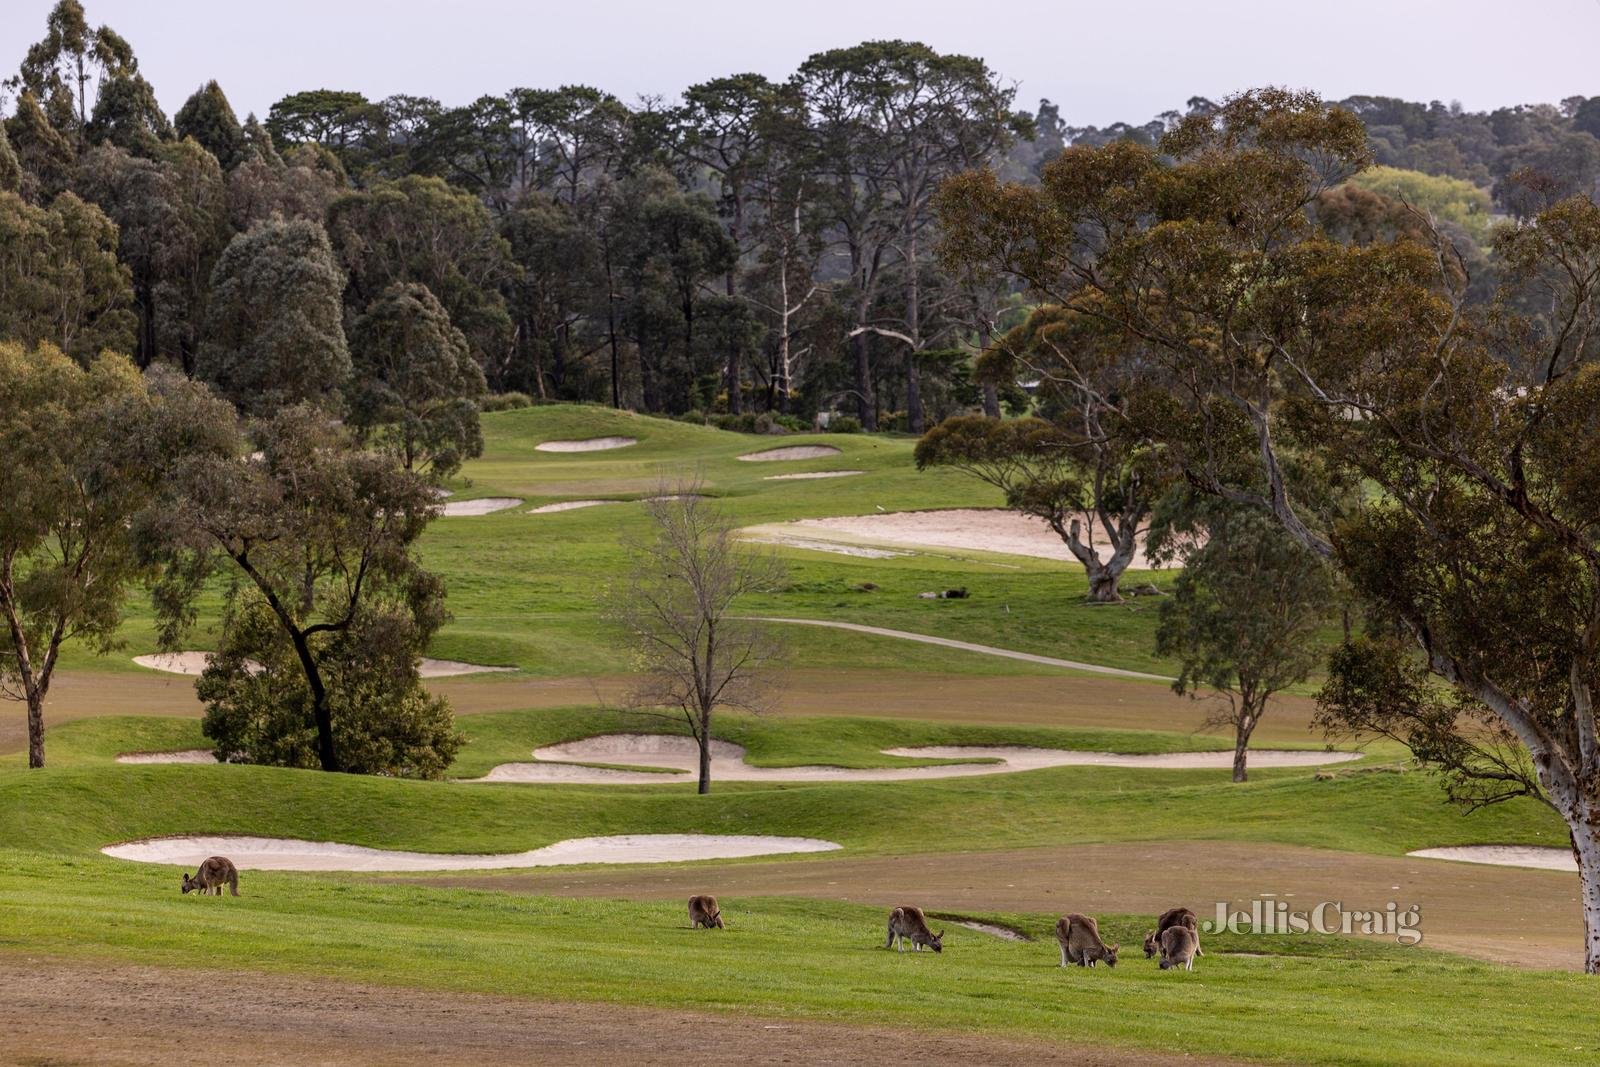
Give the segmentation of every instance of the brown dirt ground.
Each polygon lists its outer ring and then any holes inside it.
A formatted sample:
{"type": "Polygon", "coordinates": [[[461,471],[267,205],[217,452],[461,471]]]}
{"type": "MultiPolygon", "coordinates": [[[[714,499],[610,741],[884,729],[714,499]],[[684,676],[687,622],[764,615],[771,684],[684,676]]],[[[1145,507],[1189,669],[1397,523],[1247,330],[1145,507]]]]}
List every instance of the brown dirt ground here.
{"type": "MultiPolygon", "coordinates": [[[[978,677],[963,675],[900,675],[882,672],[801,670],[785,675],[779,714],[802,716],[851,714],[961,722],[1198,731],[1209,705],[1173,695],[1163,683],[1067,674],[978,677]]],[[[86,671],[68,671],[57,674],[46,710],[46,726],[82,718],[115,715],[165,715],[198,718],[202,712],[189,677],[86,671]]],[[[461,714],[590,704],[621,699],[627,680],[618,677],[538,679],[480,677],[432,680],[429,689],[448,696],[461,714]]],[[[1291,695],[1277,702],[1254,736],[1257,743],[1318,740],[1309,730],[1312,701],[1291,695]]],[[[21,706],[8,703],[0,720],[0,755],[25,748],[25,718],[21,706]]]]}
{"type": "Polygon", "coordinates": [[[6,1018],[0,1062],[35,1067],[177,1063],[253,1065],[588,1064],[693,1064],[745,1067],[753,1063],[858,1064],[903,1067],[927,1064],[1065,1065],[1214,1064],[1226,1061],[1128,1051],[1076,1049],[1038,1042],[916,1029],[871,1027],[604,1005],[552,1003],[213,970],[172,970],[138,965],[46,959],[0,954],[0,987],[6,990],[6,1018]]]}
{"type": "Polygon", "coordinates": [[[1217,900],[1244,907],[1265,894],[1275,894],[1297,908],[1335,899],[1349,908],[1420,905],[1423,946],[1534,969],[1580,969],[1582,924],[1577,880],[1570,874],[1398,857],[1375,856],[1289,846],[1219,842],[1153,842],[1082,845],[998,852],[701,864],[690,868],[529,872],[506,875],[445,876],[404,880],[535,894],[662,900],[709,891],[727,900],[744,896],[792,895],[889,906],[911,900],[928,909],[976,914],[1011,912],[1157,913],[1178,904],[1190,905],[1204,918],[1214,913],[1217,900]]]}

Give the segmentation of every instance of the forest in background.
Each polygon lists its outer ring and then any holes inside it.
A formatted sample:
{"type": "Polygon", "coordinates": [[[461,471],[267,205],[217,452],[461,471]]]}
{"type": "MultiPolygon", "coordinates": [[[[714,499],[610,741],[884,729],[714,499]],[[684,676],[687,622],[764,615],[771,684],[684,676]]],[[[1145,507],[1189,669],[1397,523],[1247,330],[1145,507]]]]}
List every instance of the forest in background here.
{"type": "MultiPolygon", "coordinates": [[[[1072,128],[1050,100],[1020,111],[1011,84],[979,58],[941,54],[916,42],[876,41],[816,54],[782,82],[749,73],[714,77],[669,100],[623,101],[597,87],[519,88],[457,106],[410,95],[374,101],[352,91],[313,88],[284,96],[263,119],[236,116],[219,81],[200,86],[174,116],[163,113],[136,60],[137,27],[95,27],[76,0],[62,0],[6,89],[7,114],[0,149],[0,337],[28,344],[49,340],[82,359],[108,347],[203,378],[247,412],[323,396],[380,409],[398,376],[425,372],[444,394],[523,393],[535,399],[590,400],[675,416],[725,415],[744,428],[844,411],[866,428],[920,432],[952,413],[1026,406],[973,378],[973,357],[997,331],[1022,321],[1024,306],[1013,288],[941,265],[932,196],[944,178],[985,165],[1026,181],[1069,146],[1128,140],[1151,144],[1185,116],[1219,106],[1200,96],[1145,123],[1072,128]],[[435,354],[425,371],[393,366],[396,350],[419,348],[435,354]]],[[[1458,106],[1360,95],[1338,102],[1363,119],[1377,165],[1318,202],[1319,223],[1349,235],[1403,226],[1406,210],[1424,211],[1459,247],[1482,299],[1495,288],[1490,228],[1497,217],[1524,218],[1565,195],[1594,192],[1600,172],[1600,96],[1469,113],[1458,106]]]]}

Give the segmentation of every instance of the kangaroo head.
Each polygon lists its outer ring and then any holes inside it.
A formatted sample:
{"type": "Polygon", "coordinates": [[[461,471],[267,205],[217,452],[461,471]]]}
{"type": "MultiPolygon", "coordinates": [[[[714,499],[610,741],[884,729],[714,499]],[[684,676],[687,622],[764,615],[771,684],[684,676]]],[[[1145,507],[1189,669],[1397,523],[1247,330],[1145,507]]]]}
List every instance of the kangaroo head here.
{"type": "Polygon", "coordinates": [[[719,928],[725,928],[721,917],[720,908],[710,916],[708,920],[709,925],[719,928]]]}
{"type": "Polygon", "coordinates": [[[944,935],[944,931],[942,929],[939,933],[931,935],[928,945],[936,952],[942,952],[942,939],[944,935]]]}
{"type": "Polygon", "coordinates": [[[191,891],[199,888],[198,883],[189,874],[185,873],[181,875],[181,893],[186,894],[191,891]]]}
{"type": "Polygon", "coordinates": [[[1105,961],[1108,967],[1114,967],[1117,961],[1120,944],[1109,945],[1106,950],[1105,961]]]}
{"type": "Polygon", "coordinates": [[[1144,936],[1143,947],[1145,958],[1149,959],[1157,955],[1159,948],[1159,942],[1156,932],[1152,931],[1144,936]]]}

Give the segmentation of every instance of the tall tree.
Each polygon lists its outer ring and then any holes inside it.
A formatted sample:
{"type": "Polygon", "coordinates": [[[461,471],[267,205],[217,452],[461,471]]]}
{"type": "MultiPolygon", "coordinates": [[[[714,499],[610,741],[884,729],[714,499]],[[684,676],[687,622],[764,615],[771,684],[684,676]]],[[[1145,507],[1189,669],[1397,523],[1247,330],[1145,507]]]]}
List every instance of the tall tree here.
{"type": "Polygon", "coordinates": [[[1267,509],[1302,546],[1332,561],[1450,694],[1437,700],[1403,671],[1408,661],[1358,644],[1337,660],[1324,711],[1336,723],[1398,736],[1443,773],[1450,795],[1471,806],[1523,795],[1541,798],[1565,821],[1579,872],[1587,971],[1600,973],[1600,743],[1593,698],[1600,662],[1600,550],[1596,542],[1595,422],[1600,300],[1600,206],[1586,196],[1560,202],[1498,238],[1511,290],[1497,308],[1469,308],[1462,274],[1447,242],[1401,238],[1354,247],[1328,240],[1308,221],[1307,206],[1368,162],[1366,134],[1357,118],[1310,95],[1263,89],[1231,100],[1212,114],[1187,118],[1154,150],[1126,143],[1070,149],[1047,168],[1038,189],[1004,188],[991,175],[966,177],[943,193],[951,255],[983,257],[1070,307],[1092,295],[1095,311],[1138,333],[1172,376],[1173,387],[1146,412],[1172,460],[1197,488],[1267,509]],[[1297,478],[1286,443],[1321,469],[1367,488],[1350,513],[1331,525],[1297,478]],[[1520,312],[1510,298],[1526,286],[1542,293],[1536,312],[1520,312]]]}
{"type": "Polygon", "coordinates": [[[345,281],[322,227],[307,221],[275,221],[234,237],[222,254],[213,272],[206,330],[196,358],[196,373],[247,414],[268,414],[281,407],[306,402],[334,405],[352,369],[343,328],[342,292],[345,281]]]}
{"type": "Polygon", "coordinates": [[[8,138],[16,154],[21,171],[20,193],[28,200],[39,205],[47,204],[70,184],[75,158],[72,142],[52,127],[32,93],[25,92],[19,97],[15,114],[7,123],[8,138]]]}
{"type": "Polygon", "coordinates": [[[84,141],[87,145],[110,143],[136,155],[154,156],[162,142],[171,141],[173,134],[172,127],[156,98],[153,87],[140,75],[134,73],[112,76],[102,87],[90,119],[85,129],[84,141]]]}
{"type": "Polygon", "coordinates": [[[720,709],[760,710],[782,649],[758,625],[736,616],[736,604],[749,595],[771,589],[781,575],[776,559],[739,543],[732,525],[691,484],[661,494],[647,504],[651,521],[650,538],[630,548],[631,568],[623,584],[609,591],[606,610],[633,646],[645,674],[629,698],[632,707],[682,718],[699,746],[698,793],[710,792],[710,755],[715,713],[720,709]]]}
{"type": "Polygon", "coordinates": [[[215,157],[224,171],[230,171],[243,160],[245,150],[245,133],[218,82],[212,79],[191,95],[174,117],[175,133],[180,138],[192,138],[215,157]]]}
{"type": "Polygon", "coordinates": [[[118,228],[99,209],[69,192],[56,197],[48,209],[35,208],[13,193],[0,192],[0,337],[30,345],[50,343],[86,364],[104,350],[132,352],[137,318],[129,308],[133,300],[128,270],[117,261],[118,228]]]}
{"type": "Polygon", "coordinates": [[[53,128],[81,143],[93,109],[91,84],[137,73],[137,63],[128,42],[107,26],[90,27],[82,4],[75,0],[59,0],[47,16],[45,37],[29,47],[18,73],[6,82],[8,88],[29,93],[41,102],[53,128]]]}
{"type": "Polygon", "coordinates": [[[397,453],[404,469],[442,479],[456,472],[464,460],[481,454],[483,445],[477,400],[486,390],[482,371],[473,359],[464,336],[450,322],[448,313],[424,285],[397,283],[384,292],[355,323],[350,342],[354,371],[350,402],[350,421],[358,430],[397,453]]]}
{"type": "MultiPolygon", "coordinates": [[[[353,447],[347,432],[310,405],[282,409],[253,427],[250,455],[234,430],[233,447],[199,454],[174,467],[145,539],[164,571],[155,588],[163,641],[171,645],[193,618],[194,597],[220,565],[242,579],[231,585],[222,652],[202,676],[201,695],[209,703],[206,728],[228,758],[337,771],[437,776],[459,747],[446,703],[422,692],[417,671],[421,647],[445,620],[442,582],[418,563],[414,545],[438,507],[430,487],[384,453],[353,447]]],[[[230,416],[216,411],[211,419],[232,428],[230,416]]]]}
{"type": "Polygon", "coordinates": [[[30,350],[14,343],[0,343],[0,614],[5,636],[0,645],[0,696],[27,704],[29,767],[45,766],[44,709],[63,644],[73,640],[102,653],[116,644],[130,585],[145,575],[130,532],[172,462],[214,432],[208,423],[188,417],[198,387],[175,384],[165,398],[125,358],[107,355],[85,367],[48,344],[30,350]]]}

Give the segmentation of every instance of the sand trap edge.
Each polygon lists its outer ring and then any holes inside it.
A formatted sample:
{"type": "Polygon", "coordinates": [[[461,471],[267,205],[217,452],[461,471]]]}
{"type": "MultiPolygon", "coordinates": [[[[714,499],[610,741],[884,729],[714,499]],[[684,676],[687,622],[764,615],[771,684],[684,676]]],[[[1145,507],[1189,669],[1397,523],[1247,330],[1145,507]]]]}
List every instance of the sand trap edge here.
{"type": "Polygon", "coordinates": [[[238,835],[183,835],[135,840],[101,847],[101,854],[134,862],[195,866],[211,855],[227,856],[242,870],[343,871],[388,871],[403,872],[505,869],[593,864],[669,863],[833,851],[843,848],[838,843],[812,838],[760,835],[640,834],[569,839],[526,852],[499,854],[449,854],[377,849],[341,843],[238,835]]]}
{"type": "Polygon", "coordinates": [[[1570,849],[1536,846],[1502,845],[1476,845],[1429,848],[1411,851],[1405,854],[1410,857],[1495,866],[1505,866],[1576,873],[1578,867],[1570,849]]]}
{"type": "Polygon", "coordinates": [[[600,451],[629,447],[638,443],[637,438],[621,436],[607,436],[587,439],[555,440],[540,442],[534,446],[535,451],[551,453],[568,453],[600,451]]]}
{"type": "Polygon", "coordinates": [[[841,454],[841,449],[828,445],[795,445],[774,448],[738,455],[737,460],[748,462],[776,462],[826,458],[841,454]]]}

